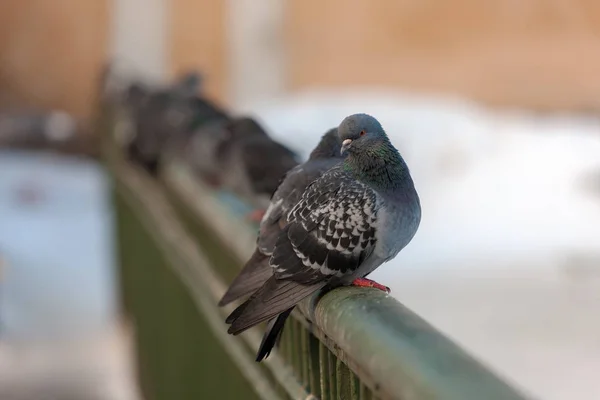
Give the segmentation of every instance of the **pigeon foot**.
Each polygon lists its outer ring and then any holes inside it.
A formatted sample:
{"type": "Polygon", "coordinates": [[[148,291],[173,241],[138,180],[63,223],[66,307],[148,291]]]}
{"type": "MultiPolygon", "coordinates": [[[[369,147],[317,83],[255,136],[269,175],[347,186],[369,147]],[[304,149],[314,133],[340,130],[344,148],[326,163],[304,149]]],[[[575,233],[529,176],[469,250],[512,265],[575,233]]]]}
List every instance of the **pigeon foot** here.
{"type": "Polygon", "coordinates": [[[385,286],[374,281],[366,278],[356,278],[351,284],[352,286],[363,287],[369,287],[378,289],[387,293],[390,293],[391,291],[389,287],[385,286]]]}

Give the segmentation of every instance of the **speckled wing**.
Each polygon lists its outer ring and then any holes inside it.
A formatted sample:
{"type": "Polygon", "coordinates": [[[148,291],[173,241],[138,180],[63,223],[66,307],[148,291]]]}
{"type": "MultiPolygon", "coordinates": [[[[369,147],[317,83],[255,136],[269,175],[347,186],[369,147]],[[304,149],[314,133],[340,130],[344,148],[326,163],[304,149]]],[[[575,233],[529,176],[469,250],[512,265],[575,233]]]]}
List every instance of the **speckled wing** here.
{"type": "Polygon", "coordinates": [[[376,192],[353,178],[339,166],[331,169],[307,188],[300,201],[288,214],[289,223],[279,235],[270,263],[274,269],[273,275],[256,293],[229,316],[227,322],[232,324],[227,332],[237,334],[261,322],[269,319],[287,310],[312,293],[326,285],[333,279],[343,279],[351,276],[374,249],[376,244],[377,204],[376,192]]]}
{"type": "Polygon", "coordinates": [[[326,159],[310,160],[304,164],[299,165],[289,171],[284,178],[273,195],[269,206],[261,223],[259,236],[257,241],[257,245],[261,251],[265,254],[271,255],[275,246],[277,238],[283,228],[288,222],[286,218],[290,210],[299,202],[308,186],[330,169],[342,160],[335,158],[326,159]]]}
{"type": "Polygon", "coordinates": [[[313,283],[330,277],[343,278],[354,273],[366,257],[373,251],[376,242],[377,210],[377,195],[370,187],[356,180],[341,165],[333,168],[308,187],[299,203],[291,210],[287,218],[289,223],[284,230],[285,234],[279,236],[270,262],[273,267],[276,279],[286,279],[305,284],[313,283]]]}
{"type": "Polygon", "coordinates": [[[340,162],[340,159],[331,158],[327,159],[309,160],[306,164],[299,165],[287,172],[276,192],[272,196],[270,204],[260,225],[259,235],[257,241],[257,248],[251,258],[247,261],[242,270],[230,285],[227,291],[218,305],[224,305],[236,299],[252,293],[259,289],[273,274],[273,269],[269,264],[269,259],[272,254],[279,236],[287,224],[287,216],[289,212],[300,200],[305,190],[311,183],[336,164],[340,162]]]}

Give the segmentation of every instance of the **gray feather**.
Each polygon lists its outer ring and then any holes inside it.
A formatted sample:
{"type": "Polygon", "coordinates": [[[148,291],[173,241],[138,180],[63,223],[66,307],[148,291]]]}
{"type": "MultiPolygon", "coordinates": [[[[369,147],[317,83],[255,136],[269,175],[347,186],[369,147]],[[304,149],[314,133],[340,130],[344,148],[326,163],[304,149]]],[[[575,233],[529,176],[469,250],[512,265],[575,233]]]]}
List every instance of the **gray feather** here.
{"type": "MultiPolygon", "coordinates": [[[[419,199],[407,166],[375,118],[364,114],[356,114],[345,119],[337,129],[343,144],[341,151],[349,156],[342,162],[335,165],[305,188],[299,200],[287,214],[281,212],[276,198],[272,205],[275,218],[287,220],[287,224],[274,227],[279,229],[269,262],[274,269],[273,276],[226,319],[231,324],[228,333],[237,334],[252,326],[281,314],[312,293],[326,286],[330,287],[349,284],[356,278],[363,277],[393,257],[410,242],[419,225],[421,214],[419,199]]],[[[266,341],[270,343],[275,334],[268,330],[266,341]]],[[[267,243],[264,250],[269,250],[272,243],[267,243]]]]}
{"type": "Polygon", "coordinates": [[[235,300],[245,296],[251,294],[257,290],[274,274],[268,262],[269,256],[262,254],[257,248],[252,256],[241,271],[230,285],[228,289],[218,304],[220,306],[224,306],[235,300]]]}
{"type": "Polygon", "coordinates": [[[279,281],[272,277],[249,299],[242,305],[243,311],[232,323],[227,332],[236,335],[253,326],[261,322],[268,320],[292,307],[309,295],[323,287],[326,283],[318,283],[310,285],[304,285],[291,281],[279,281]]]}
{"type": "Polygon", "coordinates": [[[311,158],[305,163],[294,168],[287,173],[273,196],[265,215],[260,225],[259,234],[257,241],[257,248],[240,273],[231,284],[219,305],[225,305],[239,298],[256,291],[266,280],[272,276],[272,269],[268,261],[269,257],[272,253],[279,235],[288,222],[286,217],[289,211],[300,199],[307,186],[322,175],[326,171],[341,161],[342,157],[340,153],[341,143],[337,134],[337,129],[332,129],[325,134],[311,154],[311,158]]]}
{"type": "Polygon", "coordinates": [[[256,208],[265,209],[269,206],[269,201],[282,179],[289,170],[297,165],[296,154],[286,147],[270,138],[266,131],[253,119],[245,117],[233,120],[226,127],[228,134],[225,140],[220,143],[217,153],[217,163],[222,172],[221,182],[223,187],[249,201],[256,208]]]}

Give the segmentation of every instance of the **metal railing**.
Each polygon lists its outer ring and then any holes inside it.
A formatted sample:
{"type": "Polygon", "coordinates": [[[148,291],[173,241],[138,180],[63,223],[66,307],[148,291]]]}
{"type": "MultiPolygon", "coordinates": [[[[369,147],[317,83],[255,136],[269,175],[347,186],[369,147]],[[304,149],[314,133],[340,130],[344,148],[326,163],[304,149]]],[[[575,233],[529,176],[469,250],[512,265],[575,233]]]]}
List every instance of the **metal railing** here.
{"type": "Polygon", "coordinates": [[[302,399],[399,399],[500,400],[525,399],[522,395],[501,380],[426,322],[391,297],[381,291],[350,287],[336,289],[319,298],[315,296],[303,301],[286,324],[279,347],[265,362],[258,364],[253,361],[261,336],[261,326],[236,337],[227,334],[224,318],[233,307],[219,309],[216,304],[242,263],[254,251],[255,229],[242,222],[242,212],[225,194],[213,192],[196,181],[184,165],[168,164],[159,180],[155,180],[124,160],[117,148],[109,143],[106,153],[108,164],[114,178],[120,252],[123,301],[127,312],[135,322],[141,386],[149,399],[302,399]]]}

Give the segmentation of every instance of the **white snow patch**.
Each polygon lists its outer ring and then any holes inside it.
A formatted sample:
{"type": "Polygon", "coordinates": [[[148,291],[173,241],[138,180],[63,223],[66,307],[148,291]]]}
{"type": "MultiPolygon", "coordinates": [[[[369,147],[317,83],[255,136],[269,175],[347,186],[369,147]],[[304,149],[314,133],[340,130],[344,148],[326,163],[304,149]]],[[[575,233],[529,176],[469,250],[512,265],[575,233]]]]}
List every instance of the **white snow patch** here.
{"type": "Polygon", "coordinates": [[[537,116],[522,112],[495,112],[459,99],[437,98],[390,92],[349,90],[308,92],[241,109],[259,116],[277,139],[307,156],[322,134],[350,114],[364,111],[377,117],[408,163],[422,200],[423,218],[417,235],[398,257],[371,275],[392,288],[392,293],[502,374],[537,397],[554,400],[600,398],[600,382],[596,377],[600,367],[600,321],[600,233],[600,120],[565,115],[537,116]]]}

